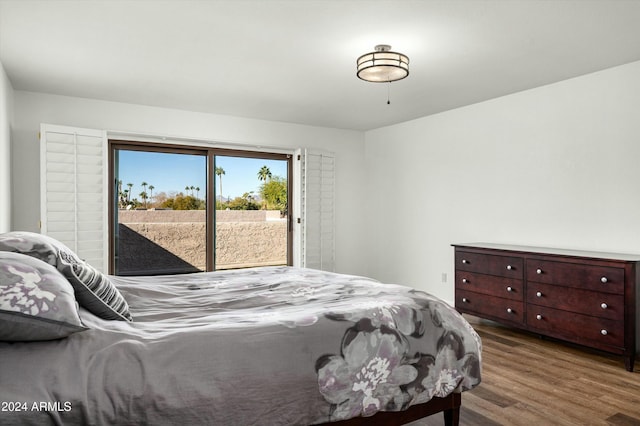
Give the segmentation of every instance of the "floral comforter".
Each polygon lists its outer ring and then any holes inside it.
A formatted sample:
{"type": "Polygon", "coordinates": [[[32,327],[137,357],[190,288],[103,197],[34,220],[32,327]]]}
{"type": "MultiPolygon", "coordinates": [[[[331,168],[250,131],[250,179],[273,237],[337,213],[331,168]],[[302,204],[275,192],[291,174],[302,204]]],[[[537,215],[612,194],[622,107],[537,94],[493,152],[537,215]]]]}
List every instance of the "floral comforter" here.
{"type": "Polygon", "coordinates": [[[0,424],[121,424],[302,425],[323,423],[385,411],[395,411],[455,392],[469,390],[480,383],[481,363],[481,341],[473,329],[451,306],[428,294],[406,287],[380,283],[367,278],[287,267],[271,267],[242,270],[153,277],[110,277],[128,301],[134,322],[103,320],[81,308],[82,322],[90,329],[53,342],[0,343],[0,401],[7,410],[0,411],[0,424]]]}

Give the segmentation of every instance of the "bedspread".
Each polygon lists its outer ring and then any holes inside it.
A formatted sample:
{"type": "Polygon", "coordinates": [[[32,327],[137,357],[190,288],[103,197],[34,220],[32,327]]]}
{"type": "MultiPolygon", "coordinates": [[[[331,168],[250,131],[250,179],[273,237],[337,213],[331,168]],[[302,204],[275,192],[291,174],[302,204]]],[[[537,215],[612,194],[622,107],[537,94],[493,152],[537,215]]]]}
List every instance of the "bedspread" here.
{"type": "Polygon", "coordinates": [[[91,425],[120,424],[301,425],[321,423],[384,411],[397,411],[433,398],[474,388],[481,380],[481,341],[473,329],[451,306],[433,296],[411,288],[378,282],[369,278],[288,267],[267,267],[252,269],[151,277],[110,277],[129,303],[134,322],[103,320],[81,308],[81,317],[88,330],[52,342],[0,343],[0,424],[76,424],[91,425]]]}

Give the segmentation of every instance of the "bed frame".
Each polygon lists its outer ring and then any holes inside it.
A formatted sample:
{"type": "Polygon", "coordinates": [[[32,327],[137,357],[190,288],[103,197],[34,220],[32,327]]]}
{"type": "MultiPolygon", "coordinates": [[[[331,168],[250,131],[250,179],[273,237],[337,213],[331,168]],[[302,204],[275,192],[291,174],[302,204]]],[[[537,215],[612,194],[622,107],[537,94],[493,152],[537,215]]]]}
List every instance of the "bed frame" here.
{"type": "Polygon", "coordinates": [[[428,402],[412,406],[406,410],[397,412],[379,412],[373,416],[369,417],[360,417],[324,424],[327,426],[331,425],[342,426],[400,426],[443,411],[445,426],[458,426],[459,424],[461,401],[461,393],[455,392],[444,398],[434,397],[428,402]]]}

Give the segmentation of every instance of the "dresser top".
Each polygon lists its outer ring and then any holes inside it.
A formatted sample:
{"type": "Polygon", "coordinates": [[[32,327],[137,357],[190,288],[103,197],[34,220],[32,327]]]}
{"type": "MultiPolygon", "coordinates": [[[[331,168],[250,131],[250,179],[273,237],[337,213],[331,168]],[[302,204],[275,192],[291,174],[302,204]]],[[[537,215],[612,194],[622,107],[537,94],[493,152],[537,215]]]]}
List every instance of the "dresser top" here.
{"type": "Polygon", "coordinates": [[[598,259],[618,260],[635,262],[640,261],[640,254],[627,254],[606,252],[588,251],[567,249],[543,247],[539,247],[516,245],[503,244],[479,242],[467,243],[451,244],[455,247],[466,248],[492,249],[497,250],[506,250],[515,252],[547,254],[567,256],[598,259]]]}

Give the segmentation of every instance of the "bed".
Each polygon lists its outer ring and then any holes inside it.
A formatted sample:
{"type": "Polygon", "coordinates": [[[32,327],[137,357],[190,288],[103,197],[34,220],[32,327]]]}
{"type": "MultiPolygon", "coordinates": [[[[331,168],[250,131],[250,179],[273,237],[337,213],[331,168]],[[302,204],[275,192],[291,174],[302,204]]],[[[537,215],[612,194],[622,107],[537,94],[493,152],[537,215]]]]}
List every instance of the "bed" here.
{"type": "Polygon", "coordinates": [[[100,274],[61,244],[39,234],[12,233],[0,235],[0,384],[0,425],[84,424],[221,425],[402,424],[443,410],[446,424],[457,425],[462,392],[476,387],[481,381],[481,341],[473,329],[451,306],[433,296],[408,287],[380,283],[369,278],[291,267],[270,267],[164,276],[119,277],[100,274]]]}

